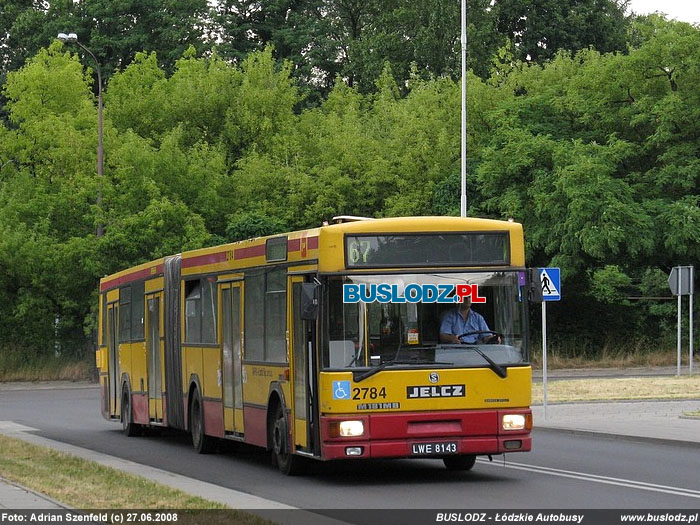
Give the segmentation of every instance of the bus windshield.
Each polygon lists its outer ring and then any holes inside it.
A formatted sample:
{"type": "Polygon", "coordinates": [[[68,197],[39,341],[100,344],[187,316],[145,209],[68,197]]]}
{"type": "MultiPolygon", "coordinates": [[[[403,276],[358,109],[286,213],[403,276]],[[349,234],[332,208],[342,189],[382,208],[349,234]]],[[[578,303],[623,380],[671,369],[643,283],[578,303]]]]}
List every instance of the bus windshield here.
{"type": "Polygon", "coordinates": [[[325,296],[328,314],[324,340],[323,363],[325,369],[367,369],[394,363],[401,366],[482,367],[525,364],[528,360],[526,325],[527,294],[524,271],[362,275],[352,275],[329,278],[325,296]],[[463,284],[478,285],[478,295],[485,298],[485,303],[471,304],[471,312],[478,314],[473,319],[479,320],[478,332],[461,338],[460,343],[441,340],[440,333],[459,323],[451,323],[449,317],[459,315],[460,304],[432,302],[344,303],[343,284],[363,284],[368,288],[381,283],[392,285],[398,297],[405,297],[405,287],[411,284],[426,285],[454,285],[463,284]]]}

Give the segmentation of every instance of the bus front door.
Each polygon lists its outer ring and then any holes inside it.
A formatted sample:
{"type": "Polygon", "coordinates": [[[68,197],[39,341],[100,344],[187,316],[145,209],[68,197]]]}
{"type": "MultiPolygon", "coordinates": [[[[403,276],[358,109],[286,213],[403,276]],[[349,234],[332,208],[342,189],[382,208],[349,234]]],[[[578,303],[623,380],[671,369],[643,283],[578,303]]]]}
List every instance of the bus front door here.
{"type": "Polygon", "coordinates": [[[162,293],[156,293],[147,296],[146,335],[146,342],[148,354],[148,386],[149,408],[149,420],[162,423],[163,417],[162,389],[163,354],[161,312],[162,293]]]}
{"type": "Polygon", "coordinates": [[[292,328],[290,336],[292,347],[291,351],[293,375],[293,404],[292,411],[295,449],[310,452],[311,446],[311,427],[312,421],[311,398],[312,386],[309,379],[314,377],[309,372],[311,360],[312,347],[308,331],[307,321],[301,320],[301,286],[304,281],[304,276],[289,276],[289,288],[292,292],[288,300],[289,321],[288,326],[292,328]]]}
{"type": "Polygon", "coordinates": [[[242,386],[243,315],[242,305],[243,281],[220,284],[220,294],[222,329],[222,377],[223,395],[224,427],[227,434],[241,437],[244,432],[242,386]]]}

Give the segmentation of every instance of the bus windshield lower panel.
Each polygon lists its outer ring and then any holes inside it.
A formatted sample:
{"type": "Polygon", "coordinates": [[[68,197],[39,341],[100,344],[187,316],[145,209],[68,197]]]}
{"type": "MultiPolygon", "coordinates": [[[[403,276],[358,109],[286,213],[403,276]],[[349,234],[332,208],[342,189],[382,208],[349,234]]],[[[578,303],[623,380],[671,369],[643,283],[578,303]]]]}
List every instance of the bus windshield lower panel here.
{"type": "MultiPolygon", "coordinates": [[[[517,365],[529,363],[526,328],[527,300],[524,271],[483,272],[364,275],[355,275],[329,278],[326,296],[328,314],[323,352],[323,365],[325,369],[367,369],[389,363],[396,363],[404,366],[489,367],[488,359],[499,365],[517,365]],[[366,290],[381,283],[391,285],[399,298],[404,296],[405,289],[409,284],[450,286],[463,284],[478,285],[478,295],[486,300],[482,303],[472,303],[469,315],[475,313],[483,319],[489,331],[463,337],[461,343],[441,341],[441,329],[446,329],[445,318],[459,314],[460,303],[441,303],[434,301],[378,303],[372,302],[344,303],[343,284],[364,284],[366,290]]],[[[454,292],[447,296],[454,302],[454,292]]]]}

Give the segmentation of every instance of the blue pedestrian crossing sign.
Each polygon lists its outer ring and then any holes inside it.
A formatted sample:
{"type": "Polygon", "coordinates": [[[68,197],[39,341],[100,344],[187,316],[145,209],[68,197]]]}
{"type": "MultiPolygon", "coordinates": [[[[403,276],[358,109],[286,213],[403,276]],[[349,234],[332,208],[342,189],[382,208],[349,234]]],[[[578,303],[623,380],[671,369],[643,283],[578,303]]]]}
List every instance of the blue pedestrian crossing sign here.
{"type": "Polygon", "coordinates": [[[543,301],[559,301],[561,297],[560,269],[551,267],[549,268],[539,268],[540,278],[542,287],[543,301]]]}

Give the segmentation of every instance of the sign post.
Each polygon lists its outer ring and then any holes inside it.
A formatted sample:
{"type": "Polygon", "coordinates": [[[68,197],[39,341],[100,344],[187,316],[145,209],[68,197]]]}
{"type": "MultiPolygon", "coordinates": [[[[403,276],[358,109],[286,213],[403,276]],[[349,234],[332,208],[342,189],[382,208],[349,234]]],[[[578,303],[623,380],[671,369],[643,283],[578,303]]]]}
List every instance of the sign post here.
{"type": "Polygon", "coordinates": [[[543,403],[545,419],[547,419],[548,414],[547,413],[547,363],[546,336],[547,332],[546,321],[546,306],[547,302],[543,300],[542,305],[542,370],[543,392],[543,403]]]}
{"type": "Polygon", "coordinates": [[[546,303],[550,301],[559,301],[561,297],[560,268],[539,268],[543,299],[542,304],[542,342],[543,404],[545,420],[548,416],[547,389],[547,340],[546,336],[547,332],[546,323],[546,303]]]}
{"type": "Polygon", "coordinates": [[[682,317],[681,312],[683,295],[688,295],[690,303],[689,306],[689,374],[692,375],[693,355],[693,303],[694,281],[694,266],[678,266],[671,269],[668,281],[669,287],[673,295],[678,296],[677,309],[677,375],[681,376],[681,327],[682,317]]]}
{"type": "MultiPolygon", "coordinates": [[[[678,292],[677,299],[677,376],[681,377],[681,340],[682,336],[681,332],[682,328],[682,312],[681,314],[682,306],[682,294],[678,292]]],[[[681,272],[677,271],[677,289],[680,290],[681,286],[681,272]]]]}

